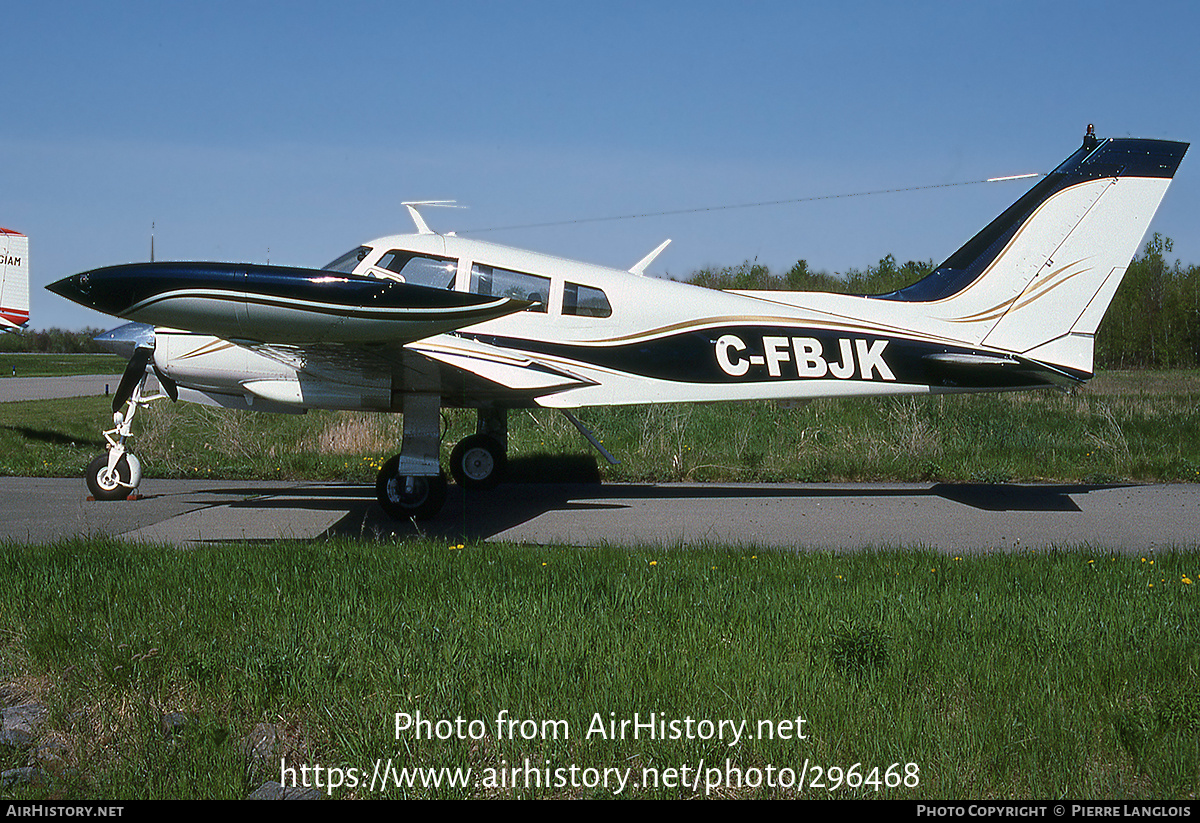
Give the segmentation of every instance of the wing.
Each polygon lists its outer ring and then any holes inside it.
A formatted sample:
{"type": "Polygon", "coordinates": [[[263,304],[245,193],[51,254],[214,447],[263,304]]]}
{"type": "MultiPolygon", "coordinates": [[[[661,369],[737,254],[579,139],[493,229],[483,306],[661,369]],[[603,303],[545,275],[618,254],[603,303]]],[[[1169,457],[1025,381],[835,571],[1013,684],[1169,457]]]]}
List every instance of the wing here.
{"type": "Polygon", "coordinates": [[[446,405],[468,407],[495,404],[515,407],[536,405],[538,397],[595,383],[556,365],[452,334],[443,334],[404,345],[365,345],[330,343],[285,345],[239,341],[235,343],[296,371],[295,380],[272,377],[244,381],[241,387],[255,395],[276,402],[344,408],[396,408],[399,404],[396,393],[439,394],[446,405]],[[375,398],[362,403],[363,394],[375,398]]]}

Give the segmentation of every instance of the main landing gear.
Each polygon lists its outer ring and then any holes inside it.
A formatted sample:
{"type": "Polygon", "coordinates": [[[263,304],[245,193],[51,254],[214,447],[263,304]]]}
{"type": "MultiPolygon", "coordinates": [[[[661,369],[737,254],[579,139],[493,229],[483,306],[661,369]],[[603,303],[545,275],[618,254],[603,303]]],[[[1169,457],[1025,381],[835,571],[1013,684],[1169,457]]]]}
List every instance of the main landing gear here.
{"type": "Polygon", "coordinates": [[[461,487],[469,489],[490,489],[499,483],[506,467],[506,449],[496,438],[488,434],[477,434],[466,437],[458,443],[452,453],[450,461],[450,471],[456,481],[461,487]]]}
{"type": "MultiPolygon", "coordinates": [[[[411,394],[405,397],[403,408],[404,430],[401,452],[388,460],[379,472],[376,483],[377,500],[384,511],[394,519],[428,519],[437,515],[444,503],[447,491],[447,481],[439,462],[440,432],[440,396],[411,394]]],[[[463,489],[489,489],[500,482],[506,469],[507,419],[506,409],[479,409],[477,432],[459,442],[451,454],[450,473],[463,489]]]]}
{"type": "Polygon", "coordinates": [[[436,475],[420,475],[400,472],[402,455],[395,455],[384,464],[377,477],[376,488],[378,502],[387,514],[394,519],[413,519],[422,520],[434,517],[443,507],[447,492],[447,482],[443,472],[436,475]]]}

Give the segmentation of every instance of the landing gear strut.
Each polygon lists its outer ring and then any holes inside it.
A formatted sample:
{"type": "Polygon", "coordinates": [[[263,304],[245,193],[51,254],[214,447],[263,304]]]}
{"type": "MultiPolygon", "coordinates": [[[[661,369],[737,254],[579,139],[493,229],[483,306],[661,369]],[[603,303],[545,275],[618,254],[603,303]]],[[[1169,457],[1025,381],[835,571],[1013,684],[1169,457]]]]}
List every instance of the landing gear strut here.
{"type": "Polygon", "coordinates": [[[395,519],[430,519],[441,510],[445,500],[447,485],[439,464],[440,418],[441,398],[436,394],[406,394],[403,401],[403,438],[401,452],[387,461],[378,474],[376,484],[377,500],[387,515],[395,519]]]}

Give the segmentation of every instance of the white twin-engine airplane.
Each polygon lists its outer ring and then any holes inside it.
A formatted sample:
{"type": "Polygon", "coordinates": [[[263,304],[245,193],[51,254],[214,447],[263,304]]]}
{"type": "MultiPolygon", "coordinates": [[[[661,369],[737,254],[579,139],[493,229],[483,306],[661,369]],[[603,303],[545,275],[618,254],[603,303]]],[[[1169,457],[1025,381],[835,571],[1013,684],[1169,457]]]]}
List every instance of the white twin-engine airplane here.
{"type": "Polygon", "coordinates": [[[461,487],[489,487],[500,480],[505,466],[507,409],[538,406],[559,408],[599,447],[567,409],[599,405],[998,391],[1078,384],[1092,377],[1094,334],[1182,158],[1188,144],[1146,139],[1097,139],[1089,126],[1084,145],[924,279],[888,295],[864,296],[805,292],[719,291],[643,275],[664,244],[626,272],[431,231],[411,203],[418,234],[383,237],[358,247],[319,270],[237,263],[161,262],[111,266],[71,276],[48,287],[76,302],[134,322],[102,336],[131,357],[114,402],[115,428],[106,433],[110,448],[88,467],[87,482],[96,499],[124,497],[140,483],[141,467],[126,446],[135,409],[163,396],[240,409],[291,413],[316,408],[403,412],[403,444],[377,475],[378,502],[391,517],[432,518],[443,506],[447,485],[439,460],[441,407],[477,408],[477,431],[454,448],[449,469],[461,487]],[[166,394],[142,395],[149,365],[166,394]]]}

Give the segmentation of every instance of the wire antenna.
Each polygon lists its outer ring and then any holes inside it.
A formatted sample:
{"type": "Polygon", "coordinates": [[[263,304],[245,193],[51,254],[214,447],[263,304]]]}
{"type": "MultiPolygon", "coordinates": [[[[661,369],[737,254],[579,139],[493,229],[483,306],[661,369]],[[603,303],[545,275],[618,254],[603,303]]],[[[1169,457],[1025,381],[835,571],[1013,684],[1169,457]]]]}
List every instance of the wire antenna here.
{"type": "Polygon", "coordinates": [[[1043,172],[967,181],[855,192],[820,195],[789,199],[661,211],[537,223],[519,224],[458,231],[459,234],[475,234],[498,231],[564,226],[570,225],[690,214],[785,205],[826,200],[860,197],[982,184],[1045,176],[1043,172]]]}

